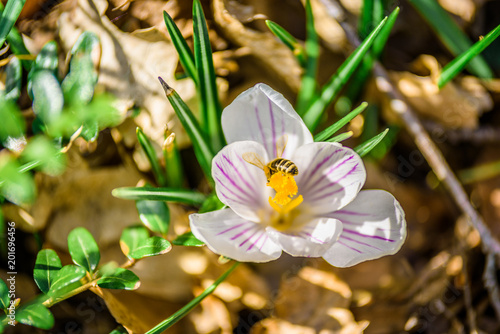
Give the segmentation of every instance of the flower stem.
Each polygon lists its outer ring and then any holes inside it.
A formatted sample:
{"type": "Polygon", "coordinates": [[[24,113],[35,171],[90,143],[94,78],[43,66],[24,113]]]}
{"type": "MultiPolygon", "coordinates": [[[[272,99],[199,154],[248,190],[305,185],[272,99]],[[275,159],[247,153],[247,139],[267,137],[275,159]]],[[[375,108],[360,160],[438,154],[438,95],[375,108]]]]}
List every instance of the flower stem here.
{"type": "Polygon", "coordinates": [[[239,264],[239,262],[236,262],[225,272],[210,286],[202,293],[196,297],[183,307],[171,316],[163,321],[159,324],[147,332],[145,334],[159,334],[173,325],[182,318],[186,315],[204,299],[214,291],[220,283],[224,281],[229,275],[239,264]]]}

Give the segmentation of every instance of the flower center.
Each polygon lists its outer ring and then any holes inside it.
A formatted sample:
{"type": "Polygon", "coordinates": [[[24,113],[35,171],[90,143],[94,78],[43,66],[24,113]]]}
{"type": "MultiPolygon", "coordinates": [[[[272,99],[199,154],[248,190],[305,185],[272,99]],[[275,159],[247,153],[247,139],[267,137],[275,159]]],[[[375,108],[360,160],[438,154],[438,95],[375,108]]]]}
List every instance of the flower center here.
{"type": "Polygon", "coordinates": [[[302,203],[303,199],[302,194],[293,198],[298,193],[298,187],[292,175],[280,172],[275,172],[269,179],[267,185],[273,188],[276,192],[274,198],[269,197],[269,203],[271,206],[278,214],[271,219],[271,225],[278,230],[285,230],[289,228],[293,221],[293,215],[292,211],[299,205],[302,203]]]}

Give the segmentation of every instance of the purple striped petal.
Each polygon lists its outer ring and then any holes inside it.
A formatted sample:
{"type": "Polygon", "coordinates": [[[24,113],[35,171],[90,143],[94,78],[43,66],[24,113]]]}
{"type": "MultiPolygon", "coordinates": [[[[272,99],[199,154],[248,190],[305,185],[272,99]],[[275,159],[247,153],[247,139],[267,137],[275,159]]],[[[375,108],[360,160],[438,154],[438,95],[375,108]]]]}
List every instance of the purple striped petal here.
{"type": "Polygon", "coordinates": [[[271,228],[267,228],[270,238],[280,245],[283,250],[293,256],[314,257],[321,257],[332,245],[338,238],[342,231],[342,225],[338,220],[329,218],[318,218],[310,221],[298,230],[280,232],[271,228]]]}
{"type": "Polygon", "coordinates": [[[290,103],[280,94],[265,84],[259,84],[239,95],[231,104],[224,109],[222,116],[222,125],[225,136],[228,143],[249,140],[258,142],[262,144],[271,160],[277,157],[277,149],[276,145],[282,136],[286,135],[288,140],[283,156],[288,159],[296,148],[302,145],[313,142],[312,136],[302,120],[294,110],[290,103]]]}
{"type": "Polygon", "coordinates": [[[298,166],[299,174],[296,178],[297,184],[299,189],[299,193],[303,195],[305,205],[309,207],[314,214],[319,215],[337,210],[343,207],[349,203],[354,199],[365,182],[366,174],[362,160],[353,150],[333,143],[312,143],[298,148],[292,157],[292,161],[298,166]]]}
{"type": "Polygon", "coordinates": [[[343,229],[338,241],[323,256],[324,260],[337,267],[349,267],[364,261],[369,260],[396,253],[401,247],[406,237],[406,224],[403,211],[397,200],[388,192],[381,190],[366,190],[360,192],[354,201],[342,209],[326,215],[342,222],[343,229]]]}
{"type": "Polygon", "coordinates": [[[253,221],[259,221],[258,211],[268,207],[268,199],[270,191],[266,185],[266,177],[264,171],[256,166],[249,163],[243,159],[242,154],[252,152],[260,156],[264,161],[267,160],[267,155],[263,147],[259,143],[248,141],[242,141],[230,144],[223,148],[214,158],[212,162],[212,175],[215,181],[217,195],[222,202],[233,209],[240,216],[253,221]]]}
{"type": "Polygon", "coordinates": [[[207,247],[215,253],[219,254],[238,261],[251,262],[267,262],[276,259],[281,255],[282,251],[280,246],[272,240],[266,232],[265,225],[252,222],[239,217],[232,209],[229,208],[202,214],[192,214],[189,216],[191,229],[193,233],[197,238],[206,243],[207,247]]]}

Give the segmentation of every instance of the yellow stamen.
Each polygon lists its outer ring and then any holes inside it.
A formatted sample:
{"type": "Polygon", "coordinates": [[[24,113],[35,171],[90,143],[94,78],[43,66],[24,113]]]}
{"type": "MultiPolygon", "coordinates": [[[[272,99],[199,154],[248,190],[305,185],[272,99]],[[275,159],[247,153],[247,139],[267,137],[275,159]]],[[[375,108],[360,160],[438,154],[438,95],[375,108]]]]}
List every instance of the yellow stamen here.
{"type": "Polygon", "coordinates": [[[273,188],[276,192],[273,201],[277,204],[281,206],[285,206],[291,201],[293,196],[297,194],[298,188],[296,183],[292,175],[278,172],[271,176],[267,185],[273,188]]]}

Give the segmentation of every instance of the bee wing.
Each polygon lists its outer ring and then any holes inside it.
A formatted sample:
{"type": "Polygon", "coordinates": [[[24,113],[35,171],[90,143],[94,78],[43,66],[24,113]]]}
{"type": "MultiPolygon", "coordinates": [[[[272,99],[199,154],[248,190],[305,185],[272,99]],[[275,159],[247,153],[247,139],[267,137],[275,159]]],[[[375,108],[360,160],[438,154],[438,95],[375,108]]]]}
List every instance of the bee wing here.
{"type": "Polygon", "coordinates": [[[257,154],[253,152],[247,152],[242,155],[242,158],[247,162],[260,168],[264,170],[265,164],[263,161],[262,157],[261,157],[257,154]]]}
{"type": "Polygon", "coordinates": [[[277,139],[276,143],[276,147],[277,157],[280,158],[281,158],[287,145],[288,137],[285,133],[284,135],[283,135],[277,139]]]}

